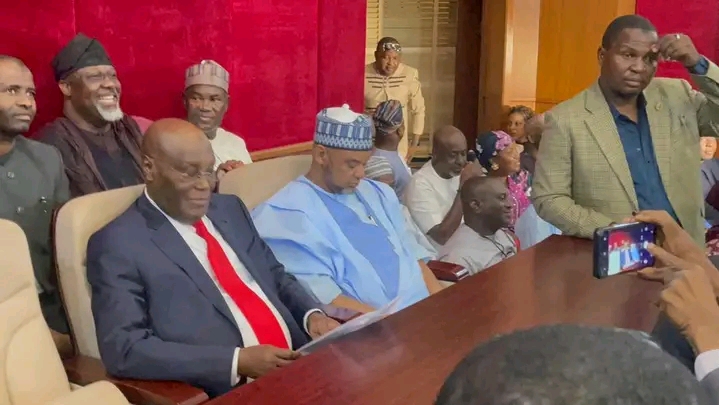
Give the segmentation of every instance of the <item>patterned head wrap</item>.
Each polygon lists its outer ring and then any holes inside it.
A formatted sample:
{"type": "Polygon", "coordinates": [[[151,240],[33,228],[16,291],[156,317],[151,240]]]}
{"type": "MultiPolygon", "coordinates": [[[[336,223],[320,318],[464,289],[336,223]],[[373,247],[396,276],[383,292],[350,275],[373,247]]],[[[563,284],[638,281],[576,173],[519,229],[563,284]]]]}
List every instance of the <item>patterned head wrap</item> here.
{"type": "Polygon", "coordinates": [[[487,170],[491,170],[491,159],[497,156],[499,152],[500,152],[513,144],[514,142],[510,135],[503,131],[492,131],[481,134],[477,137],[476,145],[478,157],[478,162],[487,170]]]}
{"type": "Polygon", "coordinates": [[[396,100],[389,100],[379,104],[376,109],[373,116],[374,124],[377,131],[388,134],[398,130],[403,124],[403,115],[402,106],[400,102],[396,100]]]}
{"type": "Polygon", "coordinates": [[[398,40],[392,37],[384,37],[378,41],[377,48],[376,50],[380,52],[393,51],[400,53],[402,52],[402,48],[398,40]]]}

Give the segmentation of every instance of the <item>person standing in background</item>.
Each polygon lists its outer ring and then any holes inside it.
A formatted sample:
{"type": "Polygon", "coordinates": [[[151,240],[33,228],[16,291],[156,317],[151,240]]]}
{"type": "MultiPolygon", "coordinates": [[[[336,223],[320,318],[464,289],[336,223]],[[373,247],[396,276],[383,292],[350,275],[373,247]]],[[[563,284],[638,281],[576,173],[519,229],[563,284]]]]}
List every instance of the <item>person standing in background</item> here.
{"type": "Polygon", "coordinates": [[[233,169],[252,162],[244,140],[239,136],[229,132],[220,127],[229,105],[229,72],[216,62],[211,60],[204,60],[199,63],[188,68],[185,73],[185,87],[183,95],[184,104],[188,114],[187,120],[202,130],[211,142],[216,161],[215,168],[220,176],[233,169]]]}
{"type": "Polygon", "coordinates": [[[718,136],[719,125],[719,68],[696,50],[692,41],[687,35],[678,33],[659,37],[655,27],[645,18],[635,15],[626,15],[617,18],[607,26],[597,53],[601,74],[596,82],[573,98],[559,104],[546,114],[547,129],[543,134],[532,185],[532,200],[539,216],[557,227],[566,235],[591,238],[596,228],[619,222],[639,210],[665,210],[690,233],[697,243],[704,244],[705,232],[698,152],[700,134],[718,136]],[[689,83],[681,79],[654,78],[659,60],[671,60],[681,63],[689,72],[699,91],[693,90],[689,83]]]}
{"type": "Polygon", "coordinates": [[[408,138],[412,139],[411,146],[416,147],[424,131],[425,119],[425,103],[417,70],[401,62],[402,49],[399,43],[395,38],[385,37],[378,42],[375,54],[375,61],[366,65],[364,93],[365,113],[372,116],[379,103],[390,100],[398,100],[406,112],[404,122],[404,134],[411,134],[411,136],[405,136],[400,140],[398,151],[401,157],[406,160],[411,159],[410,148],[410,142],[408,138]]]}

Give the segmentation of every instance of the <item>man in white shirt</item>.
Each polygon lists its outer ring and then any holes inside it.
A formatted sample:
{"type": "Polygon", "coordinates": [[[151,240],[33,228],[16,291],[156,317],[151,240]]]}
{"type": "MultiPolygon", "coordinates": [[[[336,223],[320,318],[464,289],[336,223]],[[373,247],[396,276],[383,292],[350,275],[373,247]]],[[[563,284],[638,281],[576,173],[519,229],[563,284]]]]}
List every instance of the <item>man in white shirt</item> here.
{"type": "Polygon", "coordinates": [[[188,120],[202,130],[210,140],[215,157],[215,170],[219,169],[221,175],[244,164],[253,163],[244,140],[239,136],[227,131],[220,127],[228,108],[229,98],[229,72],[216,62],[211,60],[204,60],[199,63],[188,68],[185,74],[184,102],[188,115],[188,120]]]}
{"type": "Polygon", "coordinates": [[[211,396],[222,394],[236,385],[261,376],[296,359],[299,355],[293,350],[336,327],[337,323],[318,309],[319,304],[307,294],[295,277],[287,273],[258,234],[244,204],[235,196],[211,194],[217,181],[212,148],[207,138],[198,128],[183,120],[167,119],[154,122],[143,138],[143,167],[147,182],[146,192],[125,212],[91,237],[87,252],[87,275],[92,291],[92,305],[101,357],[109,373],[124,378],[180,381],[203,388],[211,396]]]}
{"type": "Polygon", "coordinates": [[[467,180],[461,189],[460,196],[464,217],[464,222],[446,243],[439,249],[439,260],[459,264],[466,268],[471,274],[475,274],[503,260],[516,254],[518,250],[517,239],[507,228],[511,220],[512,208],[512,203],[508,196],[507,184],[503,179],[491,177],[474,177],[467,180]]]}
{"type": "Polygon", "coordinates": [[[412,177],[404,193],[403,200],[421,231],[428,235],[433,244],[438,247],[444,244],[458,228],[462,221],[462,207],[458,194],[459,187],[470,177],[482,175],[481,167],[477,163],[467,164],[467,140],[460,130],[452,126],[446,126],[437,130],[433,136],[432,159],[419,169],[412,177]]]}

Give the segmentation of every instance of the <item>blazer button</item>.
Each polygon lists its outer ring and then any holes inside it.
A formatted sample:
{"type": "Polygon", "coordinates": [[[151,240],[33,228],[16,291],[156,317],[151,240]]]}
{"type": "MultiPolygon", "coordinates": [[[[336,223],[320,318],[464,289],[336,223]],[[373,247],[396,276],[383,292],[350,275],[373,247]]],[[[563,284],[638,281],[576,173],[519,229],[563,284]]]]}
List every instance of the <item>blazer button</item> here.
{"type": "Polygon", "coordinates": [[[7,177],[11,179],[15,178],[15,176],[14,172],[11,171],[7,173],[7,177]]]}

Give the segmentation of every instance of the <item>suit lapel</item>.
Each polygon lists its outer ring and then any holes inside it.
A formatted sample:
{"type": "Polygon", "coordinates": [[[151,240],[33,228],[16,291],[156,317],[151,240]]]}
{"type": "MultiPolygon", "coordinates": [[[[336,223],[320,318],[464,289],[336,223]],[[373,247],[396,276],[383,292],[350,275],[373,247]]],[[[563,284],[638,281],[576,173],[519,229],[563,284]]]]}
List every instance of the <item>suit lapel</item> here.
{"type": "Polygon", "coordinates": [[[671,177],[671,135],[670,131],[671,125],[671,117],[667,110],[668,104],[657,87],[650,84],[644,92],[646,103],[646,111],[649,124],[654,151],[661,177],[665,190],[669,191],[669,180],[671,177]]]}
{"type": "Polygon", "coordinates": [[[237,327],[237,325],[231,312],[220,292],[212,280],[185,241],[169,221],[147,198],[144,193],[138,201],[138,207],[145,217],[152,234],[152,240],[160,250],[182,270],[196,285],[200,291],[224,317],[237,327]]]}
{"type": "Polygon", "coordinates": [[[585,104],[585,108],[592,114],[584,120],[588,130],[595,139],[601,151],[607,160],[610,167],[617,177],[636,209],[638,205],[635,191],[625,152],[619,136],[616,124],[609,108],[608,104],[601,91],[597,81],[595,84],[587,90],[585,104]]]}
{"type": "MultiPolygon", "coordinates": [[[[252,259],[248,254],[246,250],[246,246],[250,246],[250,243],[244,243],[239,238],[239,234],[245,232],[247,237],[253,236],[244,230],[235,228],[229,223],[227,215],[216,208],[215,204],[211,204],[207,216],[212,222],[214,226],[234,252],[247,271],[266,293],[268,290],[263,282],[264,278],[256,275],[257,267],[252,259]]],[[[268,298],[272,301],[271,294],[267,294],[268,298]]],[[[278,308],[276,301],[271,303],[278,308]]]]}

